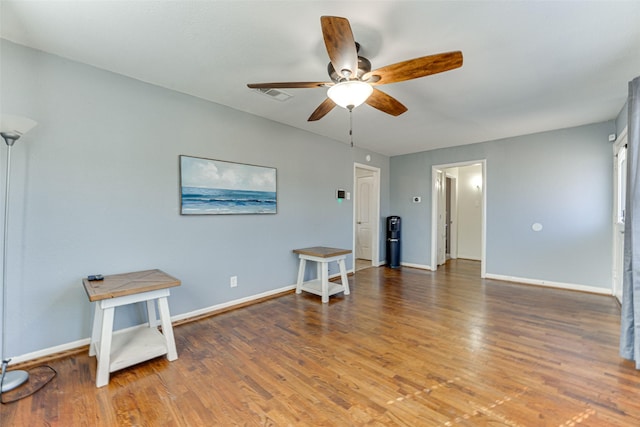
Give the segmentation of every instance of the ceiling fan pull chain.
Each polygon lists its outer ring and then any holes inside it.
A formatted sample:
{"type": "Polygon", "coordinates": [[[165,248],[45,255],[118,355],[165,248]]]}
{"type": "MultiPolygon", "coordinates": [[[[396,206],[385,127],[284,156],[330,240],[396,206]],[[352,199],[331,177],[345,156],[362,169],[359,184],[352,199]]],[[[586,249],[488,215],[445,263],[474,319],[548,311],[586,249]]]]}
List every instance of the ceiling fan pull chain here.
{"type": "Polygon", "coordinates": [[[352,149],[354,147],[353,138],[353,125],[352,114],[353,108],[349,108],[350,127],[349,133],[350,137],[350,145],[352,149]]]}

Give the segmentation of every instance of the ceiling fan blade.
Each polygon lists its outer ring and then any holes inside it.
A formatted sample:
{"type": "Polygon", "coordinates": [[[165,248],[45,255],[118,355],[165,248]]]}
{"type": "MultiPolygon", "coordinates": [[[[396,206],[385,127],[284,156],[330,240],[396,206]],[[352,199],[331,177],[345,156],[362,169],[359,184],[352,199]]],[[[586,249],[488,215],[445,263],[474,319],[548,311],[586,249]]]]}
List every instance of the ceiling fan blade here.
{"type": "Polygon", "coordinates": [[[327,16],[321,16],[321,23],[324,41],[331,63],[339,76],[349,78],[355,78],[358,70],[358,57],[356,45],[349,22],[346,18],[327,16]]]}
{"type": "Polygon", "coordinates": [[[308,119],[308,121],[316,121],[320,119],[330,112],[336,105],[330,98],[326,98],[311,115],[308,119]]]}
{"type": "Polygon", "coordinates": [[[307,88],[326,87],[331,86],[335,83],[329,82],[276,82],[272,83],[253,83],[247,84],[248,87],[254,89],[268,89],[291,88],[307,88]]]}
{"type": "Polygon", "coordinates": [[[387,94],[375,88],[365,103],[381,111],[394,116],[398,116],[403,113],[407,111],[407,107],[394,98],[387,94]]]}
{"type": "Polygon", "coordinates": [[[413,59],[382,67],[365,74],[362,78],[363,81],[367,81],[373,85],[379,85],[399,82],[422,77],[447,71],[461,67],[463,62],[462,52],[458,51],[450,52],[427,56],[413,59]]]}

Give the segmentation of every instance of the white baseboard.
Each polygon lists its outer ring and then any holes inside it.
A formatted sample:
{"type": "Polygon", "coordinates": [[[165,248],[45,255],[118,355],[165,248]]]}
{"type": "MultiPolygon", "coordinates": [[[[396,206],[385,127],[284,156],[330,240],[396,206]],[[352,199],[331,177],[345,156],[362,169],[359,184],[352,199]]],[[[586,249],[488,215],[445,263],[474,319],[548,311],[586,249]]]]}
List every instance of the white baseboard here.
{"type": "Polygon", "coordinates": [[[414,268],[427,270],[431,271],[435,271],[434,270],[431,266],[427,265],[418,264],[412,263],[401,262],[401,266],[404,266],[414,268]]]}
{"type": "Polygon", "coordinates": [[[186,319],[204,315],[224,309],[244,304],[256,300],[282,293],[296,288],[296,284],[283,287],[258,294],[222,303],[196,310],[189,312],[176,315],[171,317],[172,322],[180,321],[186,319]]]}
{"type": "Polygon", "coordinates": [[[60,345],[52,347],[47,348],[19,356],[11,357],[11,364],[14,364],[28,361],[52,355],[53,354],[60,353],[76,349],[83,346],[89,345],[90,341],[90,338],[83,339],[60,345]]]}
{"type": "Polygon", "coordinates": [[[610,289],[595,287],[591,286],[558,282],[537,279],[533,279],[511,276],[493,274],[487,273],[485,277],[487,279],[515,282],[525,284],[562,289],[586,292],[607,295],[612,295],[612,290],[610,289]]]}
{"type": "MultiPolygon", "coordinates": [[[[296,285],[294,284],[254,295],[218,304],[189,312],[171,316],[172,323],[186,319],[198,317],[224,309],[230,308],[268,297],[295,289],[296,285]]],[[[11,359],[12,364],[25,362],[76,349],[90,344],[90,338],[83,339],[60,345],[13,357],[11,359]]],[[[146,327],[146,323],[142,325],[137,325],[114,332],[114,334],[123,333],[130,330],[142,327],[146,327]]],[[[340,273],[338,273],[328,276],[331,278],[340,277],[340,273]]],[[[346,272],[353,273],[353,269],[346,272]]]]}
{"type": "Polygon", "coordinates": [[[459,255],[458,254],[457,259],[467,260],[476,261],[481,261],[481,258],[474,257],[470,256],[463,256],[459,255]]]}

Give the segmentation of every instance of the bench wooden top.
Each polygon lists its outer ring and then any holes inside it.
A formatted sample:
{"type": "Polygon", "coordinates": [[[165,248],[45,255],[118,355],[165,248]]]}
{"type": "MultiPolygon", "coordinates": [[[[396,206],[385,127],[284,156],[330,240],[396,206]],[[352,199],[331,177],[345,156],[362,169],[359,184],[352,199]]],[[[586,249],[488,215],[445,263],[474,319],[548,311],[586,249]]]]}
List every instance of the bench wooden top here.
{"type": "Polygon", "coordinates": [[[104,280],[98,281],[90,281],[86,278],[83,279],[83,285],[91,302],[145,292],[172,287],[178,286],[182,283],[177,279],[158,269],[104,276],[104,280]]]}
{"type": "Polygon", "coordinates": [[[323,258],[329,258],[337,256],[342,255],[348,254],[352,252],[351,250],[319,246],[311,247],[293,250],[294,253],[299,254],[316,257],[323,258]]]}

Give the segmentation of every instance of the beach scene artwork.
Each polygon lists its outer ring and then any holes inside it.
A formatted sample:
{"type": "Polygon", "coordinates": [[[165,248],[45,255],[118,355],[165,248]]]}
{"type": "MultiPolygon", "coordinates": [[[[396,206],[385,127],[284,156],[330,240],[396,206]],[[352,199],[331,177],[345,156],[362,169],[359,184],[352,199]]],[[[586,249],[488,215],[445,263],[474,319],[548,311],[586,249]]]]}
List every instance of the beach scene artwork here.
{"type": "Polygon", "coordinates": [[[180,156],[181,198],[181,214],[186,215],[211,214],[275,214],[277,208],[276,185],[276,169],[274,168],[186,156],[180,156]]]}

